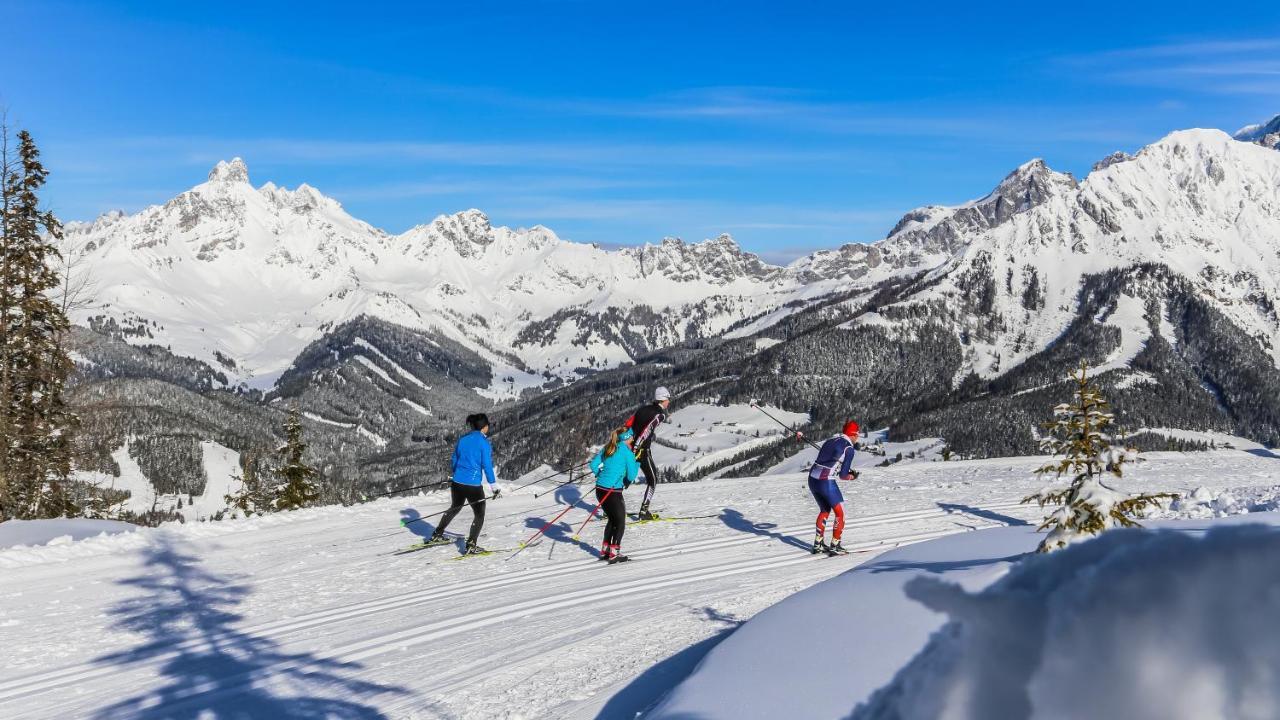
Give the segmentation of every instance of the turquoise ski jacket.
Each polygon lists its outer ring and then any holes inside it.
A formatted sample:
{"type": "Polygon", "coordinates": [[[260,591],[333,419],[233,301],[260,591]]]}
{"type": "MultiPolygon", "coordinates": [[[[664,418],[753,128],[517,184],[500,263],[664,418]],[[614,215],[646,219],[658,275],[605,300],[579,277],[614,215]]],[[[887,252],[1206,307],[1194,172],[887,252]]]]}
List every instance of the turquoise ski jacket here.
{"type": "Polygon", "coordinates": [[[634,433],[628,430],[619,436],[619,443],[613,455],[604,458],[603,447],[590,461],[590,467],[596,478],[596,486],[606,489],[622,490],[636,480],[640,469],[639,462],[627,443],[634,433]]]}

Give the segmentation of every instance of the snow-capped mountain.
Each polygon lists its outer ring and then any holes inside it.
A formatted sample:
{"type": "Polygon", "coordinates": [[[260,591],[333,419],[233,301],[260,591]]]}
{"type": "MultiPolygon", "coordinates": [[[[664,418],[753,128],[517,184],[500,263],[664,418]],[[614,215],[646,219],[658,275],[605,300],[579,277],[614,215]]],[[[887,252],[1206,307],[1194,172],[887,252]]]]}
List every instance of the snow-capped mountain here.
{"type": "MultiPolygon", "coordinates": [[[[760,399],[791,410],[809,411],[817,427],[846,414],[882,424],[907,437],[943,437],[959,453],[982,455],[1034,452],[1036,428],[1067,371],[1086,358],[1135,424],[1231,432],[1268,442],[1280,433],[1280,154],[1250,138],[1266,138],[1268,123],[1235,138],[1216,130],[1180,130],[1132,154],[1117,152],[1103,159],[1081,181],[1032,159],[971,203],[913,209],[880,241],[819,252],[779,268],[743,251],[726,235],[694,245],[677,240],[617,251],[561,240],[549,228],[495,228],[479,210],[443,216],[395,236],[358,221],[313,188],[252,187],[242,162],[219,163],[207,181],[171,201],[130,216],[114,214],[69,229],[90,246],[101,305],[80,320],[134,349],[101,348],[92,355],[95,376],[157,379],[197,393],[242,383],[273,390],[266,400],[299,407],[325,438],[324,454],[353,467],[344,483],[437,475],[456,420],[491,399],[515,397],[531,386],[549,393],[500,409],[499,427],[519,428],[503,438],[501,456],[518,473],[549,462],[569,464],[661,380],[686,401],[760,399]],[[574,379],[600,372],[587,393],[574,379]],[[168,348],[179,359],[157,357],[148,344],[168,348]]],[[[141,430],[121,415],[102,451],[104,458],[141,430]]],[[[190,418],[197,437],[243,452],[240,437],[210,434],[205,418],[190,418]]],[[[153,388],[104,390],[122,408],[153,388]]],[[[257,407],[238,426],[257,429],[267,421],[257,407]]]]}
{"type": "Polygon", "coordinates": [[[393,236],[350,216],[336,201],[305,185],[293,191],[269,183],[254,189],[243,161],[219,162],[206,181],[166,203],[130,216],[112,212],[92,223],[68,225],[68,233],[89,248],[101,302],[87,315],[105,316],[126,329],[125,336],[221,367],[233,383],[269,389],[306,346],[337,326],[365,315],[444,337],[483,357],[492,367],[494,383],[476,389],[497,399],[554,379],[573,379],[580,368],[599,369],[633,359],[640,352],[722,332],[731,323],[790,301],[804,288],[794,274],[745,252],[727,235],[695,245],[668,238],[659,244],[613,251],[561,240],[548,228],[517,229],[494,227],[478,209],[445,216],[393,236]]]}
{"type": "Polygon", "coordinates": [[[1237,131],[1233,137],[1238,140],[1256,143],[1274,149],[1280,148],[1280,114],[1265,123],[1249,125],[1237,131]]]}

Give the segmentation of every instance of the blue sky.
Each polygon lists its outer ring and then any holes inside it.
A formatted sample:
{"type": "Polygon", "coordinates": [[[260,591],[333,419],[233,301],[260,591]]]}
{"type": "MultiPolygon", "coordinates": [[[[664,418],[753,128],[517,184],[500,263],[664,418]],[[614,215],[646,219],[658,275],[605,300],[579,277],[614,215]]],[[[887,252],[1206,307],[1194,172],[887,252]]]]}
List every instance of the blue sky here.
{"type": "Polygon", "coordinates": [[[310,184],[339,199],[356,216],[396,233],[440,214],[477,206],[502,225],[545,224],[571,240],[631,245],[671,235],[696,240],[728,231],[750,250],[779,261],[821,247],[880,239],[903,212],[920,205],[957,203],[984,194],[1012,168],[1034,156],[1082,177],[1094,161],[1115,150],[1132,150],[1186,126],[1234,128],[1280,114],[1280,13],[1272,3],[1234,2],[1225,13],[1194,3],[896,3],[587,1],[406,3],[399,10],[349,3],[82,3],[0,0],[5,56],[27,60],[0,76],[0,99],[13,122],[34,132],[52,172],[47,198],[63,219],[87,219],[114,207],[136,212],[200,182],[217,159],[243,155],[255,183],[310,184]]]}

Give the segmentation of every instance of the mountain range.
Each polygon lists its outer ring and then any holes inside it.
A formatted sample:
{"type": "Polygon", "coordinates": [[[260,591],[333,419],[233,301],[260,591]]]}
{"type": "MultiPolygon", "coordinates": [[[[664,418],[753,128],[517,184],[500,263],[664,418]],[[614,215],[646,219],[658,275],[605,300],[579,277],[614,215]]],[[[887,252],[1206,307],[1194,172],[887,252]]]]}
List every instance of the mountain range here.
{"type": "MultiPolygon", "coordinates": [[[[410,479],[438,480],[460,417],[479,408],[493,408],[499,460],[511,476],[545,464],[570,464],[658,381],[672,386],[680,401],[760,399],[810,414],[817,429],[848,413],[904,437],[941,436],[961,455],[979,456],[1034,452],[1039,424],[1062,397],[1064,375],[1083,359],[1092,363],[1129,428],[1222,429],[1266,442],[1280,441],[1280,163],[1279,118],[1229,134],[1215,130],[1177,131],[1133,154],[1114,153],[1079,180],[1033,159],[1013,171],[985,196],[959,206],[930,206],[911,211],[879,243],[847,245],[776,267],[745,251],[727,235],[695,244],[675,239],[618,251],[562,240],[547,228],[496,228],[477,210],[442,216],[395,236],[356,219],[313,187],[252,186],[242,161],[219,162],[202,185],[133,215],[114,213],[66,229],[93,274],[96,302],[78,315],[78,393],[93,412],[87,424],[87,464],[111,473],[113,453],[126,446],[181,492],[200,492],[199,443],[212,440],[246,455],[268,448],[281,409],[295,406],[307,417],[315,451],[337,496],[410,479]]],[[[769,463],[789,449],[777,446],[743,462],[769,463]]]]}

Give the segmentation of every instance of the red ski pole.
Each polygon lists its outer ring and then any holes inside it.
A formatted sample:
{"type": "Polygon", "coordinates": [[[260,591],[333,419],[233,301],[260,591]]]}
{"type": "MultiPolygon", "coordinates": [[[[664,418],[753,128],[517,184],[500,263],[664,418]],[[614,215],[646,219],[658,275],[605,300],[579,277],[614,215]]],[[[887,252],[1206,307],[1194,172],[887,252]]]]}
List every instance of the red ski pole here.
{"type": "MultiPolygon", "coordinates": [[[[575,502],[569,504],[563,511],[545,524],[536,532],[525,541],[520,543],[518,547],[522,549],[526,547],[553,525],[562,517],[575,507],[577,503],[575,502]]],[[[592,512],[594,513],[594,508],[592,512]]]]}
{"type": "Polygon", "coordinates": [[[571,537],[575,541],[579,540],[580,534],[585,527],[595,516],[596,511],[600,508],[603,503],[615,490],[610,488],[592,510],[588,517],[571,537]]]}

